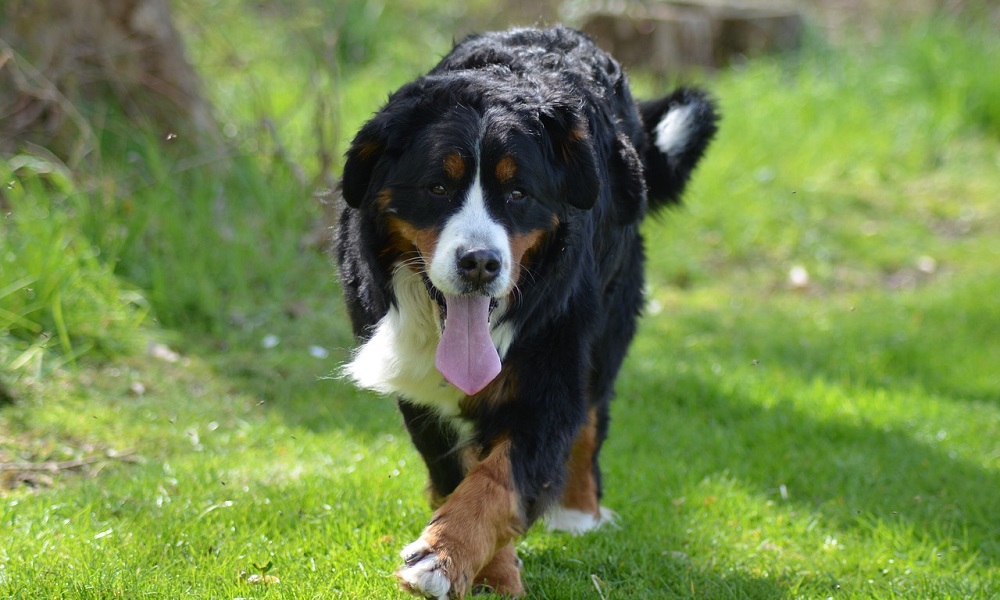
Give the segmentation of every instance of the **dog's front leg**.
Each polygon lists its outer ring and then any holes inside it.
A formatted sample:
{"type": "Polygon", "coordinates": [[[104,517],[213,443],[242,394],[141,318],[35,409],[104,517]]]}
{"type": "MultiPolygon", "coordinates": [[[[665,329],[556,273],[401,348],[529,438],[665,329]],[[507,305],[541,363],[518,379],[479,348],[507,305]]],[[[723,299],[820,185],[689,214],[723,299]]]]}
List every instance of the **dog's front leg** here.
{"type": "Polygon", "coordinates": [[[509,439],[502,438],[495,441],[484,458],[469,471],[465,478],[435,513],[419,539],[405,548],[402,553],[405,564],[396,574],[403,588],[415,594],[440,600],[465,597],[477,573],[490,562],[497,553],[525,530],[525,518],[520,513],[520,504],[514,484],[511,465],[509,439]]]}

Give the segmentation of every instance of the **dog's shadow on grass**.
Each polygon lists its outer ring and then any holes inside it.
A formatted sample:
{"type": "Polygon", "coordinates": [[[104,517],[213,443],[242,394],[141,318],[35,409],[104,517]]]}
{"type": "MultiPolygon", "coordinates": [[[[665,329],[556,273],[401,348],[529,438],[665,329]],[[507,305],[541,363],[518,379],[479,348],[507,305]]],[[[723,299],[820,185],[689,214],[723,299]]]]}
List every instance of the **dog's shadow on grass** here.
{"type": "MultiPolygon", "coordinates": [[[[981,298],[995,297],[996,283],[984,280],[914,296],[876,296],[857,307],[802,302],[793,313],[764,302],[735,311],[729,306],[694,307],[667,318],[649,319],[619,380],[608,459],[631,483],[647,479],[671,486],[726,476],[765,502],[790,503],[801,513],[816,514],[825,528],[866,536],[886,524],[917,547],[947,552],[957,543],[956,561],[973,560],[992,567],[1000,563],[1000,539],[996,518],[1000,511],[1000,475],[985,466],[1000,447],[988,437],[995,428],[972,421],[1000,400],[1000,382],[990,361],[1000,355],[1000,339],[995,334],[1000,312],[981,298]]],[[[659,496],[667,503],[679,491],[666,489],[659,496]]]]}
{"type": "MultiPolygon", "coordinates": [[[[631,482],[658,481],[669,488],[714,478],[734,480],[736,485],[766,502],[792,504],[796,513],[817,515],[821,526],[834,533],[848,531],[863,537],[875,533],[884,524],[897,528],[905,541],[946,552],[957,541],[962,545],[956,565],[971,558],[991,567],[1000,564],[1000,547],[995,516],[1000,513],[1000,476],[968,457],[964,457],[940,443],[945,434],[929,435],[921,423],[874,424],[862,414],[850,419],[818,419],[803,411],[792,399],[779,396],[764,406],[758,392],[741,392],[738,385],[725,381],[707,369],[701,373],[670,373],[632,368],[615,416],[615,428],[628,432],[619,439],[612,428],[612,450],[619,472],[626,472],[631,482]],[[658,397],[631,392],[659,387],[665,392],[658,397]],[[638,462],[638,457],[658,457],[653,465],[638,462]],[[679,469],[675,475],[661,475],[673,468],[679,469]]],[[[665,504],[684,492],[664,488],[661,499],[665,504]]],[[[803,384],[796,393],[825,393],[813,384],[803,384]]],[[[885,402],[905,402],[905,393],[887,393],[885,402]]],[[[849,399],[852,389],[835,391],[849,399]]],[[[736,512],[729,517],[738,521],[746,517],[736,512]]],[[[656,494],[650,487],[639,493],[656,494]]]]}

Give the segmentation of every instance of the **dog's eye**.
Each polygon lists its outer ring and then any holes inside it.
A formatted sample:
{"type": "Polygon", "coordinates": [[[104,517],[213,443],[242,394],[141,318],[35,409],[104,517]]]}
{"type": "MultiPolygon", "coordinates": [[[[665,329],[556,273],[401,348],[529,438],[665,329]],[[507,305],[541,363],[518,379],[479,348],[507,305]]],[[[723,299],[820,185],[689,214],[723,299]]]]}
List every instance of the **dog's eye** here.
{"type": "Polygon", "coordinates": [[[431,195],[440,197],[444,197],[448,195],[448,191],[445,185],[439,183],[435,183],[428,186],[428,191],[431,195]]]}
{"type": "Polygon", "coordinates": [[[509,193],[508,197],[508,201],[518,203],[523,201],[527,198],[527,193],[523,189],[515,188],[509,193]]]}

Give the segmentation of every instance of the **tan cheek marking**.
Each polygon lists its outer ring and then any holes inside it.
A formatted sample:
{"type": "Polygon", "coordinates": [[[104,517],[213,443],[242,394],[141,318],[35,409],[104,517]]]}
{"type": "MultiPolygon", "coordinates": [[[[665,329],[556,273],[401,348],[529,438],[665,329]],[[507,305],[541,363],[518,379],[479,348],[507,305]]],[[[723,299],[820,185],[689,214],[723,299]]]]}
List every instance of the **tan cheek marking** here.
{"type": "Polygon", "coordinates": [[[399,218],[391,217],[387,219],[389,228],[390,246],[384,252],[394,252],[402,256],[413,252],[414,247],[422,259],[420,263],[413,261],[407,261],[407,266],[412,270],[418,272],[424,269],[429,264],[438,243],[438,232],[434,229],[425,229],[417,228],[399,218]]]}
{"type": "Polygon", "coordinates": [[[488,454],[472,468],[463,481],[434,514],[423,535],[424,539],[440,553],[445,554],[445,561],[451,565],[448,576],[454,587],[453,592],[460,598],[467,591],[475,576],[492,560],[494,556],[524,530],[524,521],[519,515],[519,498],[514,488],[510,455],[510,441],[504,437],[496,440],[488,454]]]}
{"type": "Polygon", "coordinates": [[[549,229],[544,229],[534,230],[526,233],[515,235],[511,237],[511,253],[513,262],[515,266],[515,272],[516,282],[520,281],[522,275],[526,265],[530,263],[534,252],[538,250],[546,237],[557,229],[560,223],[557,216],[553,216],[551,224],[549,229]]]}
{"type": "Polygon", "coordinates": [[[527,254],[538,245],[547,232],[543,230],[534,230],[530,232],[511,236],[511,253],[514,264],[521,266],[526,254],[527,254]]]}
{"type": "Polygon", "coordinates": [[[593,458],[597,448],[597,420],[596,409],[591,408],[586,422],[579,432],[572,448],[567,464],[567,480],[561,502],[562,506],[597,516],[600,512],[597,494],[597,483],[593,473],[593,458]]]}
{"type": "Polygon", "coordinates": [[[505,156],[498,161],[495,170],[495,174],[498,181],[502,184],[509,183],[515,176],[517,172],[517,166],[512,156],[505,156]]]}
{"type": "Polygon", "coordinates": [[[445,156],[443,165],[445,173],[451,180],[458,181],[464,176],[466,167],[464,159],[457,153],[452,153],[445,156]]]}

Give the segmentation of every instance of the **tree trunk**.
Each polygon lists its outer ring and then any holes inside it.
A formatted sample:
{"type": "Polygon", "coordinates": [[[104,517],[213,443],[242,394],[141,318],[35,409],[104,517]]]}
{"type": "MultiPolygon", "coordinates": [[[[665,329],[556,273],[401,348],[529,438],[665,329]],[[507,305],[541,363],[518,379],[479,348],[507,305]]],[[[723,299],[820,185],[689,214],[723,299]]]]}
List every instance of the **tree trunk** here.
{"type": "Polygon", "coordinates": [[[134,126],[165,139],[185,139],[198,145],[215,139],[216,131],[208,104],[202,99],[198,77],[187,59],[171,18],[168,0],[6,0],[0,9],[0,152],[10,152],[26,142],[45,147],[73,166],[80,158],[96,148],[95,130],[101,128],[105,115],[124,114],[134,126]]]}

